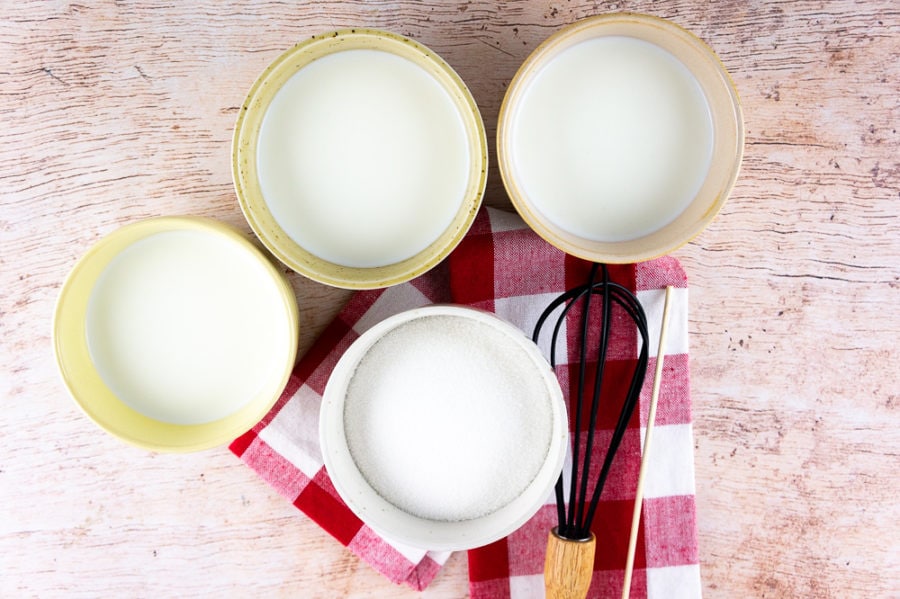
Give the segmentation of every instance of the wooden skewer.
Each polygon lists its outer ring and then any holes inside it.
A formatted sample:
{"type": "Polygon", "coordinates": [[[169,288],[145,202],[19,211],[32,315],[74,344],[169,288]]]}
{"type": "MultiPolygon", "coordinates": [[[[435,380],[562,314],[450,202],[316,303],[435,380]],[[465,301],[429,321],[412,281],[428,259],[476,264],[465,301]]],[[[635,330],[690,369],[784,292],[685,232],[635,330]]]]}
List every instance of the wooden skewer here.
{"type": "Polygon", "coordinates": [[[653,387],[649,410],[635,499],[629,542],[622,595],[622,599],[628,599],[630,591],[643,496],[643,489],[651,440],[651,436],[656,414],[656,410],[661,383],[664,354],[671,296],[673,287],[667,286],[665,292],[665,298],[660,333],[653,387]]]}

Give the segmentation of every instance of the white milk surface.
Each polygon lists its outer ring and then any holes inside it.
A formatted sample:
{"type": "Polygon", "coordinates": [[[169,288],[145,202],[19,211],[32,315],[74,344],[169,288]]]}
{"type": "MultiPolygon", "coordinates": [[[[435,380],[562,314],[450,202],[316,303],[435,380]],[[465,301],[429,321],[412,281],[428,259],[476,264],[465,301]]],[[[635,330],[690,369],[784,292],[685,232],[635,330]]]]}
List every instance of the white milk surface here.
{"type": "Polygon", "coordinates": [[[90,296],[86,321],[86,333],[91,358],[106,385],[126,404],[151,418],[177,424],[200,424],[227,416],[253,400],[261,386],[283,369],[283,351],[290,331],[281,296],[275,284],[248,252],[220,235],[201,231],[172,231],[153,234],[128,247],[111,261],[99,278],[90,296]]]}
{"type": "Polygon", "coordinates": [[[510,140],[513,169],[524,193],[546,218],[564,230],[592,240],[611,242],[633,239],[649,234],[674,220],[692,200],[703,183],[712,158],[713,127],[708,104],[696,79],[680,61],[663,49],[645,41],[623,36],[608,36],[583,41],[565,50],[540,69],[523,93],[513,123],[510,140]]]}
{"type": "Polygon", "coordinates": [[[469,169],[469,152],[463,120],[447,91],[428,72],[406,59],[380,50],[347,50],[322,57],[299,70],[278,90],[265,115],[258,138],[257,163],[262,194],[274,218],[291,238],[315,255],[335,263],[353,267],[375,267],[395,263],[415,255],[439,237],[450,224],[464,198],[469,169]]]}

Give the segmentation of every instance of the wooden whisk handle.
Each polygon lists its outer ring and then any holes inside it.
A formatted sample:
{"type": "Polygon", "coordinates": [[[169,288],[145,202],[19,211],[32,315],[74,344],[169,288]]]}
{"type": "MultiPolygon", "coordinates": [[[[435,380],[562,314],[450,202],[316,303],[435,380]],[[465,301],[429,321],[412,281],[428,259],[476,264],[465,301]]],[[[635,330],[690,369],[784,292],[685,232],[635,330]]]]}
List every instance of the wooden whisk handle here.
{"type": "Polygon", "coordinates": [[[592,533],[590,538],[585,540],[571,540],[560,537],[555,527],[549,533],[545,563],[544,575],[546,599],[585,599],[592,578],[596,541],[595,537],[592,533]]]}

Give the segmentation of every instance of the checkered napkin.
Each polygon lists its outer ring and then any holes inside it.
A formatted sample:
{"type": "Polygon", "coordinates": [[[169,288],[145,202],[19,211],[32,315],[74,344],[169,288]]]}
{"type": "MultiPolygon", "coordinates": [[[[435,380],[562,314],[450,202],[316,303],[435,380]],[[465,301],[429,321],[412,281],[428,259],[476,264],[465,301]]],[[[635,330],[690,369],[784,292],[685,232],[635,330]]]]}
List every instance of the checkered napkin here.
{"type": "MultiPolygon", "coordinates": [[[[297,365],[279,401],[261,422],[231,444],[230,449],[289,500],[345,546],[392,581],[424,590],[450,554],[409,547],[380,537],[359,520],[340,500],[324,469],[318,442],[319,406],[327,378],[343,351],[364,331],[392,314],[431,303],[450,302],[488,309],[530,334],[540,313],[560,292],[585,282],[590,264],[560,252],[536,236],[515,214],[488,208],[481,211],[465,239],[444,263],[415,280],[383,290],[358,292],[297,365]]],[[[645,484],[645,493],[631,597],[700,597],[700,580],[695,525],[693,454],[688,371],[686,278],[677,261],[668,257],[645,263],[610,268],[611,279],[635,290],[648,316],[651,357],[644,389],[607,481],[593,525],[598,541],[590,597],[619,597],[655,362],[665,285],[675,286],[653,444],[645,484]]],[[[549,530],[556,524],[555,500],[552,493],[537,514],[519,530],[502,540],[468,553],[470,589],[472,598],[542,597],[544,553],[549,530]]],[[[622,397],[638,354],[638,343],[633,325],[615,312],[604,396],[622,397]]],[[[573,330],[564,330],[557,348],[557,373],[568,398],[575,366],[566,363],[577,342],[573,330]]],[[[595,441],[598,469],[620,407],[601,413],[595,441]]],[[[545,355],[549,357],[550,327],[539,342],[545,355]]]]}

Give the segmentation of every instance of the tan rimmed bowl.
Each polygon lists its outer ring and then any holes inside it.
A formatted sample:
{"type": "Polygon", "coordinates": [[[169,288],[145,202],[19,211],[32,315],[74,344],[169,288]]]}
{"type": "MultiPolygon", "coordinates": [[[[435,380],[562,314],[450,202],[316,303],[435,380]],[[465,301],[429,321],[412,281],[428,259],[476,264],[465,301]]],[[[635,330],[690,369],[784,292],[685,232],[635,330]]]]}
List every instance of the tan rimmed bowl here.
{"type": "MultiPolygon", "coordinates": [[[[291,48],[269,65],[252,86],[241,109],[234,131],[232,151],[232,174],[239,203],[250,226],[265,246],[281,261],[300,274],[325,284],[350,289],[382,288],[409,280],[431,269],[450,253],[467,232],[480,206],[485,187],[487,168],[487,146],[483,123],[473,97],[461,79],[446,62],[428,48],[406,37],[378,30],[357,28],[337,31],[315,36],[291,48]],[[464,130],[468,156],[466,178],[452,222],[423,249],[385,264],[363,266],[318,255],[291,236],[276,218],[264,194],[258,161],[260,132],[263,128],[267,111],[279,92],[293,76],[320,59],[351,50],[370,50],[392,54],[412,63],[436,82],[452,103],[464,130]]],[[[348,165],[342,177],[364,177],[352,165],[348,165]]],[[[326,197],[316,198],[315,202],[330,202],[335,200],[326,197]]],[[[297,193],[304,193],[302,182],[297,184],[297,193]]],[[[386,78],[382,85],[392,86],[391,78],[386,78]]],[[[336,230],[333,235],[344,235],[344,231],[336,230]]],[[[352,243],[366,244],[361,238],[352,243]]],[[[360,251],[365,253],[366,245],[360,245],[360,251]]]]}
{"type": "Polygon", "coordinates": [[[74,266],[63,285],[57,301],[52,332],[54,355],[64,383],[77,405],[102,429],[125,442],[153,452],[196,452],[226,443],[248,430],[266,414],[282,392],[295,362],[298,336],[298,309],[294,292],[272,260],[240,232],[215,220],[198,217],[160,217],[129,224],[107,235],[88,250],[74,266]],[[250,340],[249,348],[261,348],[258,370],[237,368],[231,375],[223,371],[234,357],[225,353],[240,347],[250,340]],[[129,311],[136,297],[150,298],[138,311],[129,311]],[[245,286],[252,287],[252,293],[218,294],[207,291],[241,291],[245,286]],[[220,382],[236,376],[238,384],[231,388],[220,382]],[[158,384],[168,385],[172,393],[160,393],[158,384]],[[202,250],[203,260],[190,248],[202,250]],[[197,354],[214,358],[193,360],[197,354]]]}
{"type": "MultiPolygon", "coordinates": [[[[497,136],[498,162],[505,187],[517,211],[533,230],[551,244],[569,254],[596,262],[615,263],[632,263],[651,259],[672,252],[698,235],[714,218],[728,198],[738,175],[743,152],[744,130],[740,101],[732,80],[716,54],[698,37],[669,21],[650,16],[635,14],[611,14],[587,18],[567,26],[546,40],[523,63],[509,86],[501,107],[497,136]],[[548,219],[526,189],[516,171],[516,159],[513,138],[517,115],[524,96],[540,71],[562,53],[579,43],[605,36],[622,36],[648,42],[667,52],[685,66],[698,84],[709,107],[712,126],[712,144],[711,159],[705,178],[693,198],[675,218],[654,231],[625,240],[600,240],[567,230],[548,219]]],[[[591,72],[585,72],[582,77],[591,77],[591,72]]],[[[569,92],[565,89],[559,89],[561,95],[569,92]]]]}

